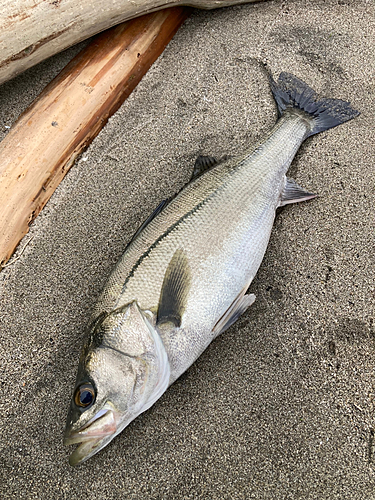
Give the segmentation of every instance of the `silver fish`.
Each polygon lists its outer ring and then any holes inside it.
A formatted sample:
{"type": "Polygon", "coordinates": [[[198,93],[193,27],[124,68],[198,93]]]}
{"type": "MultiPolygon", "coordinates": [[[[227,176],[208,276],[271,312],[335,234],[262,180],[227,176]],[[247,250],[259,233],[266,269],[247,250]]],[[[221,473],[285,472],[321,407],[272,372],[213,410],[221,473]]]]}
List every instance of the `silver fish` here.
{"type": "Polygon", "coordinates": [[[80,444],[69,458],[71,466],[83,462],[103,448],[136,417],[151,406],[166,390],[201,354],[214,338],[231,326],[254,301],[256,296],[246,293],[260,265],[266,250],[277,208],[283,205],[310,199],[315,196],[286,177],[286,173],[300,145],[307,137],[354,118],[359,114],[345,100],[319,99],[314,91],[299,79],[290,74],[281,73],[277,82],[270,78],[270,85],[279,110],[279,120],[261,143],[237,157],[218,162],[209,157],[198,157],[192,181],[170,202],[161,204],[137,232],[114,269],[95,307],[88,328],[88,336],[80,358],[76,383],[68,414],[64,444],[80,444]]]}

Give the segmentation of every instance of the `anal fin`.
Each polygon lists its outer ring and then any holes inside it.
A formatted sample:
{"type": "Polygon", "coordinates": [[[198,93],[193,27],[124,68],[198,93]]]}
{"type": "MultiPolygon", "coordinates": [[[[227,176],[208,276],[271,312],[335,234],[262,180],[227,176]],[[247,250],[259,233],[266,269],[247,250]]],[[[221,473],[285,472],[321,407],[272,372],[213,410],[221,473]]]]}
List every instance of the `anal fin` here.
{"type": "Polygon", "coordinates": [[[279,207],[289,204],[294,203],[305,201],[315,198],[318,195],[309,192],[300,186],[292,179],[286,178],[285,186],[281,196],[281,201],[280,199],[279,207]]]}
{"type": "Polygon", "coordinates": [[[248,287],[247,285],[240,293],[236,298],[228,309],[224,314],[218,321],[214,327],[213,330],[216,336],[222,333],[238,320],[239,317],[246,311],[249,306],[253,304],[256,298],[255,294],[245,294],[248,287]]]}

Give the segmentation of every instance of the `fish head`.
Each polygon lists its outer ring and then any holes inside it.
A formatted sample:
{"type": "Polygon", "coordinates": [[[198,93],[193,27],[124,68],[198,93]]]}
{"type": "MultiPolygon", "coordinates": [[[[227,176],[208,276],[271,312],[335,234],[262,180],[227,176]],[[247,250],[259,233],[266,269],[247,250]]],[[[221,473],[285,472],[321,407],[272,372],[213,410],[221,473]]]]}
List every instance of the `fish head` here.
{"type": "Polygon", "coordinates": [[[80,444],[69,458],[70,465],[76,465],[88,459],[104,447],[135,418],[154,403],[168,387],[170,371],[167,355],[161,340],[147,315],[138,306],[135,301],[108,314],[103,314],[90,329],[90,335],[84,347],[80,358],[76,382],[68,413],[64,442],[65,445],[80,444]]]}

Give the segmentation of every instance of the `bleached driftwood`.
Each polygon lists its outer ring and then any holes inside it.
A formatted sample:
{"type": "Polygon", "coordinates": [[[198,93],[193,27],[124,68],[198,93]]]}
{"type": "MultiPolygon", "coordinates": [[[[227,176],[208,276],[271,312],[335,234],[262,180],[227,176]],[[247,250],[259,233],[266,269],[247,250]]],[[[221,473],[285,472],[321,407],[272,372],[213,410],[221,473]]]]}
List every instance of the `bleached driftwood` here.
{"type": "Polygon", "coordinates": [[[210,9],[260,0],[84,0],[0,0],[0,83],[5,81],[52,55],[93,35],[132,18],[168,7],[180,5],[186,5],[206,9],[210,9]]]}
{"type": "Polygon", "coordinates": [[[29,225],[42,209],[76,158],[98,133],[110,117],[118,108],[160,54],[189,13],[191,9],[175,7],[132,20],[106,31],[97,37],[73,59],[21,116],[0,144],[0,268],[9,258],[21,239],[28,231],[29,225]]]}

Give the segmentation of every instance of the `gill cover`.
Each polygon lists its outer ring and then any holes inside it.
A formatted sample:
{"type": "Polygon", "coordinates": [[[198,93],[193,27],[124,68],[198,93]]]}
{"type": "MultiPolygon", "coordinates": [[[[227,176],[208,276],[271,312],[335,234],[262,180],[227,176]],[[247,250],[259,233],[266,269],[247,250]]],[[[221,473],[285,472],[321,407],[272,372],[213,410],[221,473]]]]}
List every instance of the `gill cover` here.
{"type": "Polygon", "coordinates": [[[168,386],[170,374],[168,358],[162,342],[158,334],[135,301],[107,315],[103,314],[92,326],[88,340],[84,348],[80,359],[76,383],[66,423],[65,444],[81,443],[71,457],[70,462],[73,466],[87,459],[105,446],[135,418],[141,413],[146,410],[161,396],[168,386]]]}

